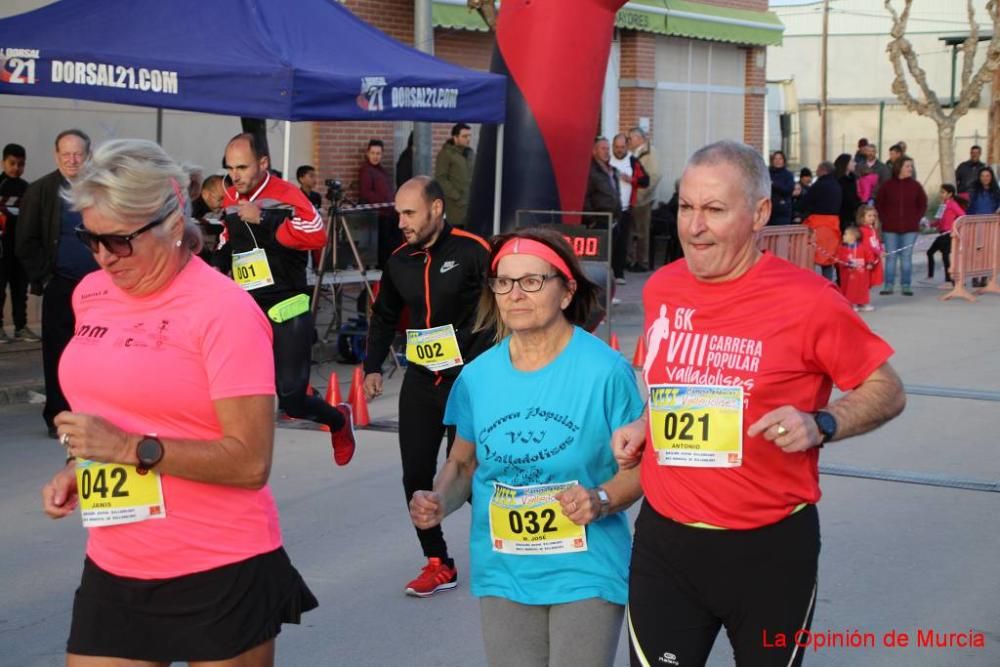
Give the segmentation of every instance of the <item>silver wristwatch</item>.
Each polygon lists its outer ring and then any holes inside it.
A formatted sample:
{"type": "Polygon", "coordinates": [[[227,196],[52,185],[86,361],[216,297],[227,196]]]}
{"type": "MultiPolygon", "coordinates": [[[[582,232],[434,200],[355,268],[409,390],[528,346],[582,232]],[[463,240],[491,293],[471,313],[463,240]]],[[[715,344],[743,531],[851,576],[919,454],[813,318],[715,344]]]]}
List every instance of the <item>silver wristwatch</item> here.
{"type": "Polygon", "coordinates": [[[611,504],[609,496],[605,489],[599,486],[595,490],[597,496],[600,504],[599,514],[598,512],[597,520],[605,518],[609,513],[611,504]]]}

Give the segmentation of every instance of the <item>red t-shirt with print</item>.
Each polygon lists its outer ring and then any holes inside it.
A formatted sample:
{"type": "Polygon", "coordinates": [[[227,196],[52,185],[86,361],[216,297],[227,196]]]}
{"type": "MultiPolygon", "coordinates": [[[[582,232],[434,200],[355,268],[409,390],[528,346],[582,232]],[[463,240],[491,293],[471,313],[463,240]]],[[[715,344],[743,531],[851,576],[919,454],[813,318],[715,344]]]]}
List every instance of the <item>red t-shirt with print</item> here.
{"type": "Polygon", "coordinates": [[[649,431],[641,466],[642,487],[647,500],[660,514],[680,523],[704,523],[729,529],[750,529],[778,522],[802,503],[816,503],[820,497],[817,448],[789,454],[763,438],[746,436],[748,427],[773,409],[789,404],[809,413],[827,406],[833,384],[844,391],[857,387],[893,354],[892,348],[869,329],[832,282],[766,253],[745,275],[724,283],[705,283],[694,278],[683,259],[658,270],[645,285],[643,295],[648,356],[643,371],[647,383],[743,386],[743,456],[741,466],[728,468],[686,467],[658,464],[649,431]]]}

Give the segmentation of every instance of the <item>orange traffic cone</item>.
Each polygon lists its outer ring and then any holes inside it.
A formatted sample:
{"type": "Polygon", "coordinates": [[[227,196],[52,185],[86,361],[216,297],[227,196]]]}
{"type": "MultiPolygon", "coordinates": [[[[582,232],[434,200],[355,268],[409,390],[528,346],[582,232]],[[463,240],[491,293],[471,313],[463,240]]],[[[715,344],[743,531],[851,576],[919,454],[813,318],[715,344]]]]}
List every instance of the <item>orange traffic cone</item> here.
{"type": "Polygon", "coordinates": [[[347,402],[353,404],[354,396],[356,392],[360,387],[363,392],[363,372],[360,366],[358,366],[353,370],[351,382],[347,396],[347,402]]]}
{"type": "MultiPolygon", "coordinates": [[[[337,377],[335,372],[331,372],[325,396],[326,402],[332,405],[336,405],[342,402],[341,394],[337,377]]],[[[330,432],[329,425],[321,424],[319,428],[321,431],[330,432]]],[[[309,394],[318,394],[310,385],[309,390],[309,394]]]]}
{"type": "Polygon", "coordinates": [[[619,352],[621,349],[618,337],[616,333],[612,333],[610,338],[610,342],[609,344],[611,348],[619,352]]]}
{"type": "Polygon", "coordinates": [[[336,405],[343,402],[341,391],[339,386],[339,382],[335,370],[330,375],[325,397],[326,402],[332,405],[336,405]]]}
{"type": "Polygon", "coordinates": [[[646,353],[645,337],[641,335],[640,336],[637,341],[632,362],[633,367],[638,368],[643,367],[645,361],[646,353]]]}
{"type": "Polygon", "coordinates": [[[370,425],[370,418],[368,413],[367,402],[364,390],[362,368],[359,366],[355,368],[352,380],[352,389],[350,397],[350,402],[353,414],[353,419],[355,427],[362,427],[370,425]]]}

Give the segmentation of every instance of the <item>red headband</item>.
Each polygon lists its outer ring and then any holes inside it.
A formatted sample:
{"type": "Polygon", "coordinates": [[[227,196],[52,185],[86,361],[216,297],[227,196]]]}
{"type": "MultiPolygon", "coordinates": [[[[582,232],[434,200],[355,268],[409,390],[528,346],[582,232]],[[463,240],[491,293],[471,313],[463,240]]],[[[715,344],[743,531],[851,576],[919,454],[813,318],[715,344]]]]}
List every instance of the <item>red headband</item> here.
{"type": "Polygon", "coordinates": [[[573,279],[571,271],[565,261],[549,246],[543,243],[529,238],[516,237],[507,241],[493,259],[491,270],[495,271],[500,259],[510,254],[522,254],[535,256],[548,262],[569,281],[573,279]]]}

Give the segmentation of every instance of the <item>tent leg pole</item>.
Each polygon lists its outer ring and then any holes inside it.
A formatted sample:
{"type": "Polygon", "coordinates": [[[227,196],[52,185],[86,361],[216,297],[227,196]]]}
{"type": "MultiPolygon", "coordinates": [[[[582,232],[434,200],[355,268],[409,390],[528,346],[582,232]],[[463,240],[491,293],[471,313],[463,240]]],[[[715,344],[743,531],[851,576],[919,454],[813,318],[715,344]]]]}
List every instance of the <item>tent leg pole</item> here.
{"type": "Polygon", "coordinates": [[[290,169],[290,149],[291,121],[285,121],[284,126],[283,159],[282,165],[283,163],[284,179],[290,181],[292,177],[292,173],[290,169]]]}
{"type": "Polygon", "coordinates": [[[163,108],[156,108],[156,143],[162,146],[163,128],[163,108]]]}
{"type": "Polygon", "coordinates": [[[497,128],[496,143],[496,153],[495,176],[493,234],[498,235],[501,231],[501,207],[502,195],[504,138],[504,124],[500,123],[497,128]]]}

